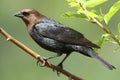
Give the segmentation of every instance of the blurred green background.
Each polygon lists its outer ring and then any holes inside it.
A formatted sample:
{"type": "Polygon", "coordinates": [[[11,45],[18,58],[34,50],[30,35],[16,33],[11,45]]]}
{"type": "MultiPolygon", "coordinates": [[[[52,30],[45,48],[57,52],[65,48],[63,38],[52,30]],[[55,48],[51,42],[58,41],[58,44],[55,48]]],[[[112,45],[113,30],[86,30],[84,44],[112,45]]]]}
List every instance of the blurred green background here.
{"type": "MultiPolygon", "coordinates": [[[[5,0],[1,0],[0,3],[0,27],[4,28],[5,30],[18,40],[20,41],[36,52],[43,56],[48,56],[56,54],[43,49],[38,46],[29,36],[27,32],[26,27],[22,20],[13,16],[13,14],[25,8],[33,8],[37,10],[43,14],[56,20],[83,33],[86,37],[92,41],[94,41],[98,40],[100,36],[104,33],[97,25],[93,24],[82,19],[69,18],[65,18],[59,17],[67,11],[69,11],[74,10],[70,8],[65,0],[9,0],[11,1],[5,0]]],[[[42,68],[36,65],[36,60],[12,43],[7,41],[6,40],[1,34],[0,36],[0,80],[68,80],[66,79],[68,78],[61,74],[60,77],[57,76],[55,72],[54,72],[50,69],[46,68],[42,68]]],[[[95,60],[84,56],[74,52],[64,63],[64,69],[65,69],[74,74],[85,79],[86,80],[120,80],[120,50],[119,46],[109,43],[105,43],[98,51],[99,55],[112,64],[118,69],[111,71],[106,68],[105,67],[95,60]]],[[[118,34],[117,29],[117,25],[119,21],[120,23],[120,10],[112,19],[110,22],[111,28],[112,29],[114,33],[118,34]]],[[[96,7],[97,11],[101,8],[103,12],[107,12],[111,5],[118,0],[110,0],[102,5],[96,7]]],[[[55,59],[50,60],[50,62],[56,65],[60,62],[64,56],[64,55],[60,57],[55,59]]]]}

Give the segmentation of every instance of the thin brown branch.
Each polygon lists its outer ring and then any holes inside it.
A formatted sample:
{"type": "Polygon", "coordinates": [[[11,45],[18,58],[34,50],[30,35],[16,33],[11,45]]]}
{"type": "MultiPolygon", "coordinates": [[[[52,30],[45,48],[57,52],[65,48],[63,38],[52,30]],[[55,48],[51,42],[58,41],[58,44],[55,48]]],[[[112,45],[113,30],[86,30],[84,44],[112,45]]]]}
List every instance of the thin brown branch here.
{"type": "Polygon", "coordinates": [[[100,23],[97,19],[93,18],[92,17],[92,22],[96,24],[103,30],[107,33],[110,34],[110,32],[100,23]]]}
{"type": "MultiPolygon", "coordinates": [[[[92,20],[92,22],[96,24],[103,30],[107,33],[109,34],[109,32],[98,20],[90,16],[88,16],[86,15],[88,19],[92,20]]],[[[83,11],[87,11],[86,10],[83,5],[79,2],[79,4],[83,11]]]]}
{"type": "MultiPolygon", "coordinates": [[[[89,20],[96,24],[104,31],[109,34],[110,34],[111,38],[116,42],[117,42],[118,45],[120,45],[120,40],[117,38],[116,37],[113,32],[109,29],[108,29],[104,26],[95,18],[91,16],[88,16],[86,15],[89,20]]],[[[79,1],[79,4],[83,11],[86,11],[86,7],[85,9],[84,7],[79,1]]]]}
{"type": "MultiPolygon", "coordinates": [[[[26,52],[27,52],[27,54],[31,55],[33,57],[37,60],[38,60],[42,63],[45,62],[43,58],[44,57],[42,57],[38,54],[23,44],[17,40],[9,34],[4,30],[1,28],[0,29],[0,33],[5,37],[6,37],[7,40],[10,41],[19,47],[26,52]]],[[[84,80],[81,78],[76,76],[65,70],[61,69],[54,65],[48,62],[44,65],[47,67],[57,71],[58,72],[59,72],[63,74],[69,78],[69,79],[74,80],[84,80]]]]}
{"type": "MultiPolygon", "coordinates": [[[[96,24],[107,33],[109,34],[109,32],[98,20],[90,16],[88,16],[86,15],[88,19],[90,19],[92,22],[96,24]]],[[[84,7],[79,1],[79,4],[83,11],[86,11],[86,7],[85,9],[84,7]]]]}
{"type": "Polygon", "coordinates": [[[117,38],[116,37],[112,31],[111,33],[111,30],[106,29],[97,19],[93,18],[90,19],[92,19],[92,23],[93,22],[99,26],[102,30],[109,34],[110,34],[111,38],[118,43],[119,46],[120,44],[120,40],[117,38]]]}

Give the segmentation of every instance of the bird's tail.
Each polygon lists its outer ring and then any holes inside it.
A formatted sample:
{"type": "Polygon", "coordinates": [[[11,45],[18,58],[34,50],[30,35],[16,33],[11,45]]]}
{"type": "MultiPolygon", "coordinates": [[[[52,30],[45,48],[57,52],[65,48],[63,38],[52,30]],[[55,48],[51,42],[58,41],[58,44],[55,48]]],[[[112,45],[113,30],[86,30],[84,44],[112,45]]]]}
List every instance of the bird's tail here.
{"type": "Polygon", "coordinates": [[[111,70],[116,69],[113,65],[110,64],[99,56],[96,52],[95,54],[95,51],[92,51],[94,50],[89,48],[88,53],[92,58],[94,58],[100,62],[109,69],[111,70]]]}
{"type": "Polygon", "coordinates": [[[73,46],[74,50],[79,52],[82,53],[82,54],[87,56],[90,57],[94,58],[100,62],[109,69],[111,70],[116,69],[113,65],[110,64],[99,56],[92,48],[81,46],[74,46],[74,48],[73,46]]]}

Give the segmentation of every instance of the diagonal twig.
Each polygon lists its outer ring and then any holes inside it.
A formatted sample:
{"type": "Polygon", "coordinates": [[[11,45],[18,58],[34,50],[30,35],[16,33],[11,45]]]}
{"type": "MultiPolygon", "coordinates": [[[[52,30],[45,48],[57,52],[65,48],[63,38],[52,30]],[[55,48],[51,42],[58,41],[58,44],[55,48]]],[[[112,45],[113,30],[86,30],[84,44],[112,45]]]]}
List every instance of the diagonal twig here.
{"type": "MultiPolygon", "coordinates": [[[[44,63],[45,62],[42,56],[32,50],[26,46],[22,43],[17,40],[5,31],[4,29],[0,28],[0,33],[5,37],[6,37],[7,40],[10,41],[19,47],[23,50],[28,54],[35,58],[35,59],[41,61],[39,62],[44,63]]],[[[67,71],[59,68],[56,66],[48,62],[44,65],[47,67],[57,71],[58,72],[62,73],[63,74],[69,78],[71,80],[84,80],[82,78],[78,77],[67,71]]]]}

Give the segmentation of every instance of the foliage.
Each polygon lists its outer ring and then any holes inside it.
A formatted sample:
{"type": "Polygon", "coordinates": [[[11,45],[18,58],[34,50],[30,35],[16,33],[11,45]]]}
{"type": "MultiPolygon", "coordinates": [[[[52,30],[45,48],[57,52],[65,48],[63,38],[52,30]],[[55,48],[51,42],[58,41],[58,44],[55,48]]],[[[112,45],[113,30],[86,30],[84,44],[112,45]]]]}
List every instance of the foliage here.
{"type": "MultiPolygon", "coordinates": [[[[102,12],[101,13],[102,9],[100,12],[101,12],[100,14],[95,8],[96,6],[101,5],[106,2],[108,1],[106,0],[66,0],[71,8],[73,8],[77,11],[73,12],[69,12],[71,11],[65,13],[63,16],[64,17],[70,18],[71,17],[78,18],[82,18],[90,22],[97,24],[100,28],[106,32],[106,33],[102,35],[100,39],[98,40],[96,44],[98,44],[100,47],[103,43],[107,42],[111,42],[116,44],[117,43],[120,47],[120,41],[118,35],[115,35],[112,31],[109,26],[109,22],[115,13],[117,13],[120,9],[120,1],[118,1],[114,3],[113,4],[110,8],[107,13],[103,15],[102,12]],[[100,23],[103,22],[104,22],[104,24],[100,23]],[[113,39],[110,39],[111,38],[113,39]]],[[[120,22],[118,25],[118,31],[120,34],[120,22]]]]}

